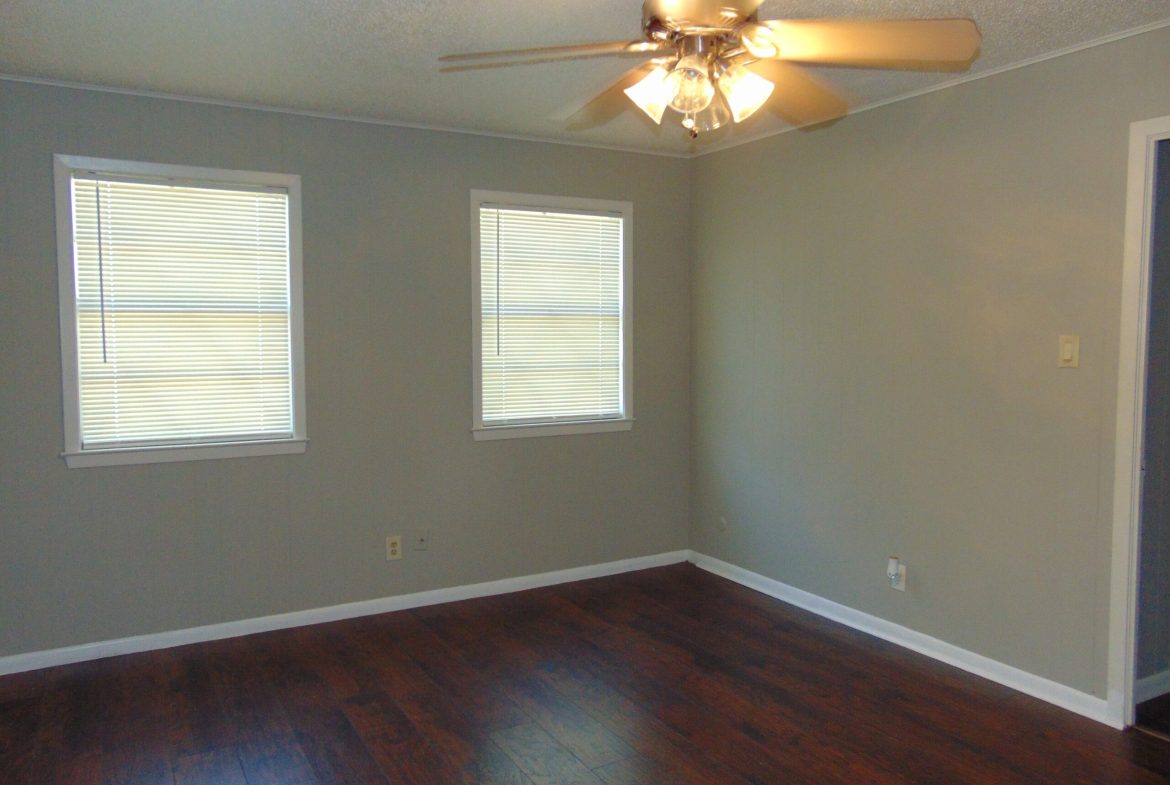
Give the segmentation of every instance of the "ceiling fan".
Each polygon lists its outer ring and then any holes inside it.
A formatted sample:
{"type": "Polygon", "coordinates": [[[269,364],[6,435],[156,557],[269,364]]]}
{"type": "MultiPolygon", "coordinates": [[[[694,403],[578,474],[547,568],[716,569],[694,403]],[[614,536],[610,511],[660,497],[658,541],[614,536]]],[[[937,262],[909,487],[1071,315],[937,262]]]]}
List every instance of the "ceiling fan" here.
{"type": "Polygon", "coordinates": [[[791,125],[803,126],[840,118],[848,111],[848,102],[821,78],[796,64],[886,69],[966,71],[978,54],[982,37],[972,19],[758,19],[758,9],[764,0],[644,0],[641,40],[581,44],[446,55],[442,71],[462,71],[612,56],[652,57],[630,70],[568,119],[569,129],[591,128],[609,122],[627,106],[626,97],[658,125],[668,108],[676,112],[692,138],[734,122],[742,122],[765,105],[791,125]]]}

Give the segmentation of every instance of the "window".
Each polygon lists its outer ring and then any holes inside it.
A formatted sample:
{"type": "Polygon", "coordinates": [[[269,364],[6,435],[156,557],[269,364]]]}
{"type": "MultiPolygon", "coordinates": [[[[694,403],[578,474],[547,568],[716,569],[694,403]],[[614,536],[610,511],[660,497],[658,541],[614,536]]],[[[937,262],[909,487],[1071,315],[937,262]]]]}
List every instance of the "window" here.
{"type": "Polygon", "coordinates": [[[478,191],[472,191],[474,406],[473,432],[476,439],[554,435],[630,429],[632,422],[630,402],[630,311],[629,276],[632,212],[631,203],[478,191]]]}
{"type": "Polygon", "coordinates": [[[74,467],[304,452],[306,441],[302,343],[299,178],[294,176],[55,156],[59,284],[67,466],[74,467]]]}

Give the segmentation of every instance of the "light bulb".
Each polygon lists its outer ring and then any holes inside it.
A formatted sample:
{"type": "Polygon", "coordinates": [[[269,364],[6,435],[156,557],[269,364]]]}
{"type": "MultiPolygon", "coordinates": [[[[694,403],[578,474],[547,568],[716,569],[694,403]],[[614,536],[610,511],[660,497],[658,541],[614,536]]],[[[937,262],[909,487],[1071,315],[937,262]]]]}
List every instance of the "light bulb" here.
{"type": "Polygon", "coordinates": [[[773,83],[742,66],[734,65],[729,68],[719,77],[718,85],[730,108],[732,118],[738,123],[746,119],[756,112],[770,97],[774,89],[773,83]]]}
{"type": "Polygon", "coordinates": [[[746,24],[740,32],[740,40],[744,47],[754,57],[762,59],[774,58],[779,54],[779,50],[770,30],[766,26],[758,24],[746,24]]]}
{"type": "Polygon", "coordinates": [[[682,57],[666,79],[674,94],[669,105],[680,113],[689,114],[700,112],[710,104],[715,94],[715,88],[708,75],[708,70],[705,58],[697,53],[682,57]]]}
{"type": "Polygon", "coordinates": [[[660,124],[663,115],[667,106],[674,97],[673,84],[667,81],[669,73],[665,68],[658,66],[637,83],[623,91],[633,102],[657,124],[660,124]]]}
{"type": "Polygon", "coordinates": [[[732,116],[727,104],[722,95],[715,95],[705,108],[695,112],[685,114],[681,124],[690,131],[693,138],[701,132],[713,131],[731,121],[732,116]]]}

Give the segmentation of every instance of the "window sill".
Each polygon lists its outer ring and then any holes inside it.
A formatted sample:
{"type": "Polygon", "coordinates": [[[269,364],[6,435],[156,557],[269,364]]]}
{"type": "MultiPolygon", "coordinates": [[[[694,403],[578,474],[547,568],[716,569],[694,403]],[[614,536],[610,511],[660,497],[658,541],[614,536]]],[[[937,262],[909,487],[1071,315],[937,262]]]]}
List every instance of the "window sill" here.
{"type": "Polygon", "coordinates": [[[629,419],[535,424],[524,425],[482,426],[471,429],[475,441],[520,438],[554,436],[623,431],[632,430],[633,418],[629,419]]]}
{"type": "Polygon", "coordinates": [[[307,439],[282,440],[174,446],[120,448],[62,453],[68,468],[79,468],[120,465],[144,464],[304,453],[307,446],[307,439]]]}

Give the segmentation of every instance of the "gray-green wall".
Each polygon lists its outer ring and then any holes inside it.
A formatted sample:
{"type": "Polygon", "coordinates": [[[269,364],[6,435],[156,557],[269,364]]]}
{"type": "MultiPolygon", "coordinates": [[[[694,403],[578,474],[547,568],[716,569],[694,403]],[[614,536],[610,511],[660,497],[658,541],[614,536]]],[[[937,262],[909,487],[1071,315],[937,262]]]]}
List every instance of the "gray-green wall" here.
{"type": "Polygon", "coordinates": [[[689,254],[686,227],[689,163],[684,160],[362,124],[0,81],[0,573],[0,656],[603,562],[685,548],[689,515],[689,254]],[[51,155],[57,153],[295,173],[302,175],[309,450],[300,456],[67,470],[58,455],[63,446],[51,155]],[[469,191],[474,188],[627,200],[634,202],[633,402],[637,423],[628,433],[481,442],[472,441],[469,191]],[[384,536],[430,529],[431,547],[389,564],[384,557],[384,536]]]}
{"type": "Polygon", "coordinates": [[[1164,29],[862,113],[813,133],[789,133],[698,159],[693,169],[693,479],[691,548],[1097,696],[1105,696],[1113,459],[1128,134],[1130,122],[1170,113],[1170,30],[1164,29]],[[1081,336],[1081,368],[1057,369],[1057,342],[1061,333],[1081,336]],[[886,557],[898,554],[908,566],[908,592],[892,592],[884,577],[886,557]]]}

